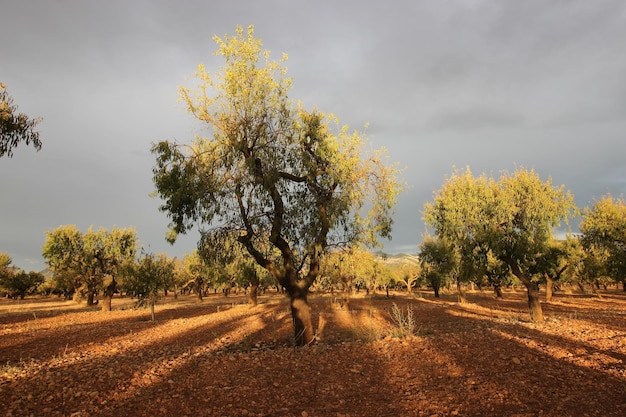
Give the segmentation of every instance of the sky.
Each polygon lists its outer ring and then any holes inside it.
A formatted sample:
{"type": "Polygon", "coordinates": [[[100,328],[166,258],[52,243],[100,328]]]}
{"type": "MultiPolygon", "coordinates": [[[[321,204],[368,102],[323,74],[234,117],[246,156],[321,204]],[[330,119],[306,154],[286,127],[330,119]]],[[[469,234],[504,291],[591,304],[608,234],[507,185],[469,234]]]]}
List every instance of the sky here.
{"type": "Polygon", "coordinates": [[[190,141],[201,128],[178,101],[178,86],[193,84],[193,75],[200,62],[212,73],[222,66],[212,36],[234,35],[236,26],[254,25],[256,35],[277,60],[284,52],[293,86],[290,97],[308,107],[335,114],[341,122],[359,130],[368,125],[366,134],[374,147],[387,146],[391,159],[405,169],[403,176],[409,188],[398,199],[392,240],[383,242],[387,253],[416,253],[425,229],[421,211],[457,166],[493,176],[522,167],[535,170],[541,178],[574,193],[576,205],[584,208],[608,193],[618,197],[626,191],[626,4],[623,0],[522,0],[404,0],[388,1],[214,0],[210,1],[86,0],[0,0],[0,77],[21,112],[44,119],[38,126],[43,147],[38,153],[30,146],[19,145],[12,158],[0,158],[0,252],[9,252],[14,264],[28,271],[46,267],[41,253],[46,231],[71,223],[84,232],[89,228],[135,227],[143,250],[181,257],[194,249],[199,236],[194,232],[171,246],[165,240],[168,221],[153,193],[151,143],[163,140],[190,141]]]}

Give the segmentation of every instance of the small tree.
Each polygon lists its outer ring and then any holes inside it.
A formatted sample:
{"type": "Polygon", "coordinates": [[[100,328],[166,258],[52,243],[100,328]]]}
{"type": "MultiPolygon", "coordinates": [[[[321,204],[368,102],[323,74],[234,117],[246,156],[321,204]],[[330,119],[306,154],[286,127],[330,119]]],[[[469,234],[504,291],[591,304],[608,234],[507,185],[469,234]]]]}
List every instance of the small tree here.
{"type": "Polygon", "coordinates": [[[40,150],[42,145],[39,136],[39,132],[35,131],[35,126],[42,120],[39,118],[32,119],[23,113],[18,113],[17,106],[14,105],[12,97],[8,93],[4,84],[0,82],[0,157],[5,156],[12,157],[14,148],[22,141],[27,145],[32,143],[36,150],[40,150]]]}
{"type": "Polygon", "coordinates": [[[165,291],[170,283],[175,269],[175,261],[164,254],[146,254],[140,258],[137,262],[130,264],[125,271],[125,276],[123,285],[125,290],[138,298],[138,305],[146,304],[150,307],[152,321],[155,321],[155,314],[154,309],[160,291],[165,291]]]}
{"type": "Polygon", "coordinates": [[[22,270],[18,270],[14,272],[12,271],[8,274],[0,278],[0,288],[4,289],[13,298],[19,297],[19,298],[24,300],[25,296],[33,294],[41,284],[43,284],[45,280],[43,274],[34,271],[26,272],[22,270]]]}
{"type": "Polygon", "coordinates": [[[449,282],[452,271],[458,267],[457,260],[454,251],[454,247],[448,242],[445,239],[426,235],[420,245],[420,259],[423,276],[433,289],[436,298],[440,297],[440,288],[448,282],[449,282]]]}
{"type": "Polygon", "coordinates": [[[608,256],[606,264],[608,275],[616,282],[621,282],[625,292],[626,290],[626,201],[622,198],[614,198],[608,194],[595,203],[592,207],[584,209],[584,217],[579,227],[583,235],[583,245],[590,251],[594,247],[598,250],[604,250],[608,256]]]}
{"type": "Polygon", "coordinates": [[[133,228],[118,229],[114,227],[110,232],[103,228],[94,231],[92,227],[84,234],[73,225],[64,225],[46,233],[46,239],[43,249],[43,255],[52,271],[56,274],[64,274],[80,278],[78,282],[83,288],[87,294],[87,305],[94,305],[96,291],[103,290],[104,296],[103,311],[110,311],[112,298],[117,286],[116,278],[119,268],[126,262],[135,258],[137,243],[136,232],[133,228]]]}

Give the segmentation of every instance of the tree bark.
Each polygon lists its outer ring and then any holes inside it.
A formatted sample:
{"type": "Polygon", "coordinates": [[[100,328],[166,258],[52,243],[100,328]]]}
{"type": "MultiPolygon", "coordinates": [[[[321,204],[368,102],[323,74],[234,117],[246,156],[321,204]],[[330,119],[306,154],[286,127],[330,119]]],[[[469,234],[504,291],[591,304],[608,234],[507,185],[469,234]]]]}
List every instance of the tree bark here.
{"type": "Polygon", "coordinates": [[[530,281],[525,284],[527,288],[530,317],[533,322],[543,322],[544,319],[540,302],[539,295],[539,288],[538,284],[530,281]]]}
{"type": "Polygon", "coordinates": [[[464,291],[463,290],[461,283],[458,281],[457,282],[457,288],[459,303],[461,304],[465,304],[467,303],[467,299],[464,291]]]}
{"type": "Polygon", "coordinates": [[[154,322],[155,320],[155,301],[156,301],[154,296],[151,296],[150,299],[150,305],[151,317],[151,321],[154,322]]]}
{"type": "Polygon", "coordinates": [[[104,296],[102,308],[102,311],[106,311],[110,312],[112,309],[112,298],[115,292],[117,283],[116,284],[116,279],[112,278],[111,283],[105,287],[104,292],[104,296]]]}
{"type": "Polygon", "coordinates": [[[287,288],[290,298],[291,309],[294,331],[294,342],[296,346],[301,347],[311,344],[314,340],[314,335],[311,311],[311,307],[308,302],[307,297],[308,291],[299,289],[287,288]]]}
{"type": "Polygon", "coordinates": [[[351,276],[343,276],[341,277],[342,285],[342,309],[346,310],[346,311],[350,310],[349,306],[350,302],[350,291],[352,284],[352,280],[351,276]]]}
{"type": "Polygon", "coordinates": [[[550,303],[552,300],[554,284],[554,280],[547,274],[546,275],[546,295],[545,293],[546,302],[550,303]]]}
{"type": "Polygon", "coordinates": [[[531,320],[534,322],[543,322],[544,318],[543,317],[542,309],[539,298],[539,289],[538,284],[530,280],[521,270],[517,262],[505,258],[504,260],[509,266],[512,272],[525,286],[527,290],[529,311],[531,320]]]}
{"type": "Polygon", "coordinates": [[[251,306],[256,306],[258,303],[258,290],[259,284],[257,283],[251,283],[250,286],[248,294],[248,304],[251,306]]]}
{"type": "Polygon", "coordinates": [[[498,284],[494,284],[493,288],[495,294],[498,299],[502,299],[503,298],[503,294],[501,286],[498,284]]]}
{"type": "Polygon", "coordinates": [[[94,301],[95,293],[93,290],[88,290],[87,299],[87,306],[92,306],[96,304],[94,301]]]}

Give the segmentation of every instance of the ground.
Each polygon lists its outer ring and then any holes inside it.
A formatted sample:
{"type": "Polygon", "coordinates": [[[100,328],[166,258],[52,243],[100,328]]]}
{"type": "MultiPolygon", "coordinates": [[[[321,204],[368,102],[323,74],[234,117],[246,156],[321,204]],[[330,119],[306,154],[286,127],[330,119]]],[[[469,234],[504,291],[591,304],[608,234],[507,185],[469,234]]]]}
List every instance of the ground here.
{"type": "Polygon", "coordinates": [[[529,322],[524,292],[510,290],[500,300],[485,292],[469,292],[467,304],[458,304],[453,294],[445,294],[438,300],[428,293],[377,295],[355,294],[347,310],[331,295],[311,295],[318,341],[312,346],[295,349],[291,341],[291,320],[287,300],[276,294],[262,295],[258,307],[245,306],[245,296],[212,295],[200,303],[190,296],[162,298],[156,308],[156,321],[151,322],[149,310],[132,310],[132,299],[115,298],[112,312],[106,313],[54,298],[34,298],[21,301],[0,300],[0,408],[6,416],[283,416],[378,416],[626,416],[626,293],[615,290],[598,294],[559,293],[552,303],[542,303],[546,320],[542,325],[529,322]]]}

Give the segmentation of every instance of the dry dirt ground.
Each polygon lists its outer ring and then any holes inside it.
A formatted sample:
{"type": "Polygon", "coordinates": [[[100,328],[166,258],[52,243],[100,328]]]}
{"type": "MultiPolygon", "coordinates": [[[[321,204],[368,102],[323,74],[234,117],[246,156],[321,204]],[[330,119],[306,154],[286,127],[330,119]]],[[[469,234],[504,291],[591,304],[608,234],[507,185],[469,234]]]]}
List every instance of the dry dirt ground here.
{"type": "Polygon", "coordinates": [[[602,297],[578,294],[559,294],[551,304],[544,303],[545,324],[529,323],[524,292],[510,292],[500,301],[485,293],[468,293],[469,304],[459,305],[452,294],[436,299],[427,293],[405,296],[355,296],[346,312],[330,296],[312,295],[318,341],[314,346],[295,350],[291,342],[291,320],[287,301],[279,295],[263,295],[257,308],[248,308],[243,297],[210,296],[201,303],[187,297],[161,299],[153,323],[147,310],[130,310],[131,299],[113,299],[114,312],[105,313],[56,299],[0,300],[0,414],[8,416],[292,416],[300,417],[327,416],[626,416],[626,292],[604,292],[602,297]],[[394,321],[394,304],[397,317],[413,315],[415,335],[400,337],[402,327],[394,321]]]}

